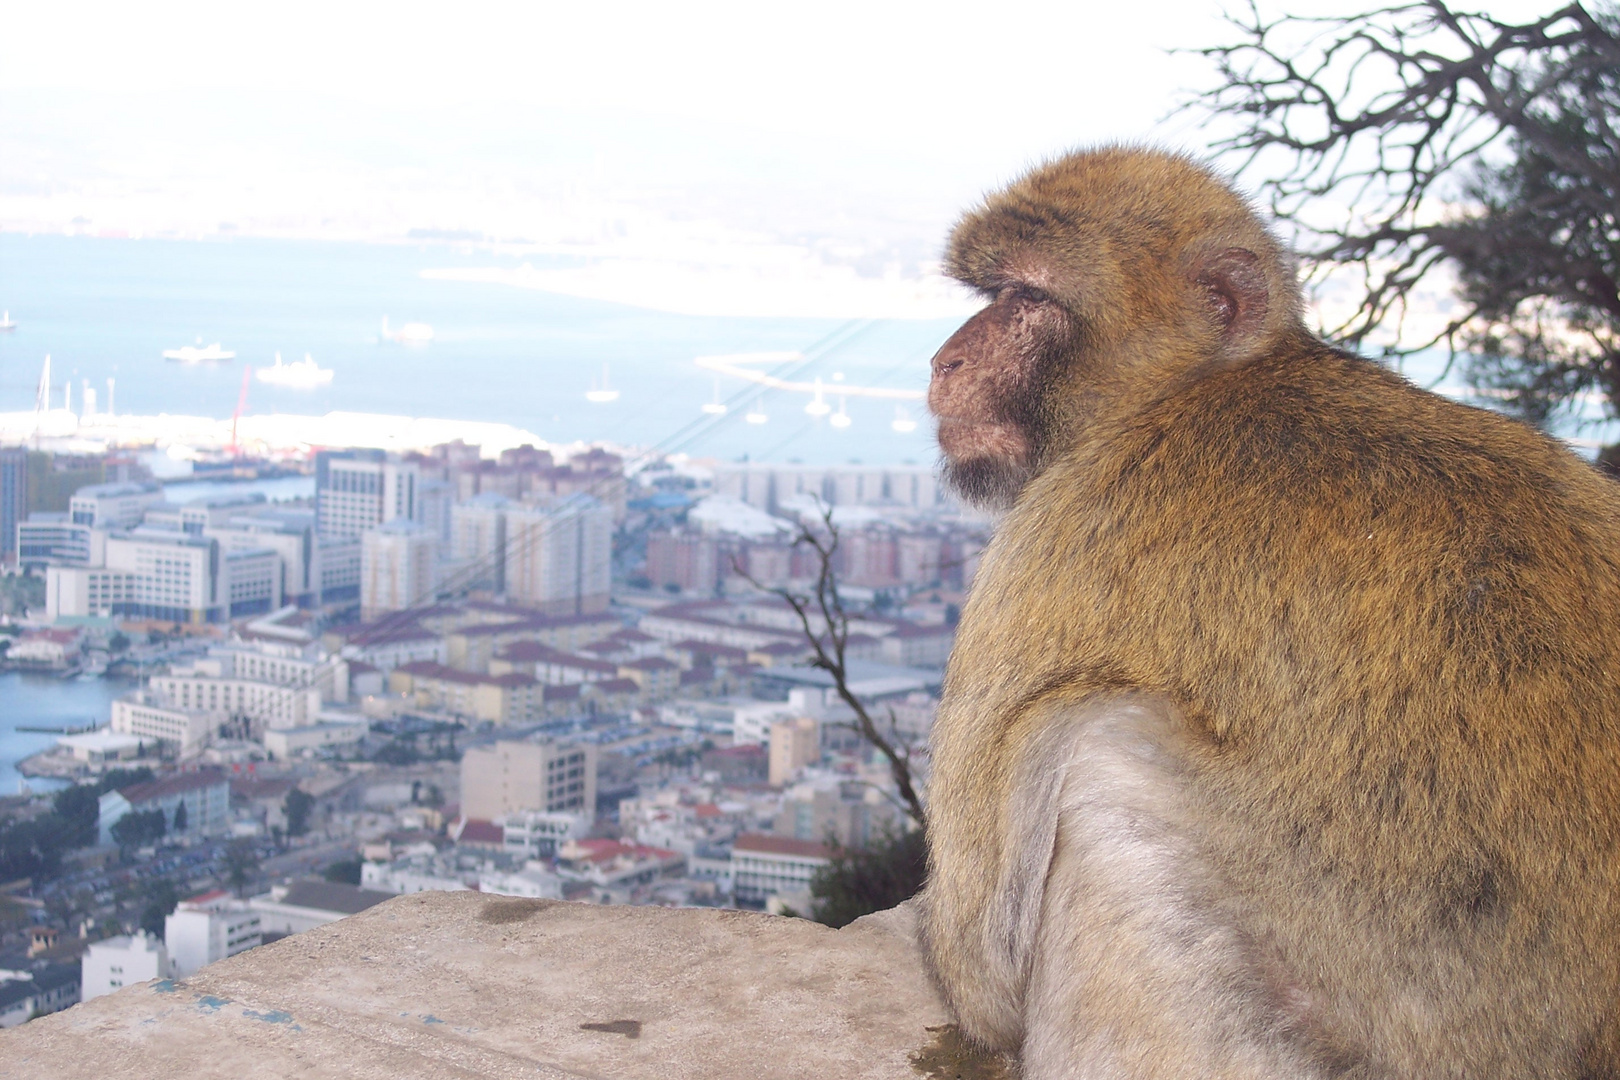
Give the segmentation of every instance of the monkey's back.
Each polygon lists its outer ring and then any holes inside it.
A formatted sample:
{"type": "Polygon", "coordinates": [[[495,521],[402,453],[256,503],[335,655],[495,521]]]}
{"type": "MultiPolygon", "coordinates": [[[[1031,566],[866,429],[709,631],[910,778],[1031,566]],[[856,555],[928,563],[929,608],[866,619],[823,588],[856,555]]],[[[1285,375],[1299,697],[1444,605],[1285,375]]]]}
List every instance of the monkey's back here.
{"type": "Polygon", "coordinates": [[[1312,344],[1204,380],[1108,433],[1094,433],[1035,479],[994,540],[964,619],[941,721],[950,739],[993,737],[1036,697],[1136,689],[1165,697],[1185,716],[1213,854],[1237,895],[1237,914],[1287,970],[1307,974],[1328,1029],[1355,1047],[1385,1047],[1398,1064],[1403,1040],[1452,1040],[1475,1068],[1518,1072],[1532,1043],[1538,1065],[1562,1072],[1577,1051],[1592,1069],[1615,1063],[1615,1004],[1620,985],[1620,633],[1620,489],[1557,444],[1521,424],[1425,393],[1373,364],[1312,344]],[[974,666],[997,635],[994,671],[974,666]],[[1029,630],[1009,645],[1008,626],[1029,630]]]}

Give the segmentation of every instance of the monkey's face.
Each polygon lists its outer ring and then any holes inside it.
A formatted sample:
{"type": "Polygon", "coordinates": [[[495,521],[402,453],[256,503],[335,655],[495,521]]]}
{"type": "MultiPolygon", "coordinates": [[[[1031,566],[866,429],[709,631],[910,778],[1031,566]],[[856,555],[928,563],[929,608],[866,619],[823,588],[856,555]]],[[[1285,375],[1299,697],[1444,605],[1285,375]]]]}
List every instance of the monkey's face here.
{"type": "Polygon", "coordinates": [[[1072,340],[1072,317],[1061,305],[1034,285],[1014,281],[998,288],[990,304],[961,327],[934,356],[927,404],[938,420],[938,440],[945,459],[947,481],[968,501],[991,508],[1007,508],[1039,467],[1050,421],[1044,405],[1052,375],[1072,340]]]}

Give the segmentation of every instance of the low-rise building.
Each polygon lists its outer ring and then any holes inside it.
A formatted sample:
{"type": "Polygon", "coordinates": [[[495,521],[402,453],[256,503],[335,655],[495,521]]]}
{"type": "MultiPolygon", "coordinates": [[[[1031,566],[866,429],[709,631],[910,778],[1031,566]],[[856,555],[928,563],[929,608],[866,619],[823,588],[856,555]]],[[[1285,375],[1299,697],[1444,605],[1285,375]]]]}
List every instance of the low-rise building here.
{"type": "Polygon", "coordinates": [[[433,662],[415,662],[397,667],[389,674],[388,683],[391,691],[412,696],[417,706],[479,721],[488,721],[505,726],[528,723],[543,716],[543,692],[533,677],[514,672],[500,675],[484,675],[463,671],[433,662]]]}
{"type": "Polygon", "coordinates": [[[226,834],[230,829],[229,781],[223,772],[212,768],[182,773],[108,792],[100,797],[98,823],[100,844],[113,844],[112,827],[127,814],[162,811],[169,833],[185,833],[209,836],[226,834]],[[182,806],[186,809],[178,826],[175,820],[182,806]]]}
{"type": "Polygon", "coordinates": [[[273,887],[268,893],[249,899],[249,906],[258,913],[262,934],[295,934],[332,922],[367,909],[392,897],[392,893],[347,884],[307,879],[273,887]]]}
{"type": "Polygon", "coordinates": [[[81,964],[47,960],[43,957],[0,960],[0,1029],[15,1027],[31,1019],[67,1009],[81,999],[81,964]]]}
{"type": "Polygon", "coordinates": [[[257,946],[262,938],[261,913],[245,901],[238,900],[225,890],[216,890],[181,901],[165,921],[165,941],[176,977],[189,976],[208,964],[257,946]]]}
{"type": "Polygon", "coordinates": [[[201,712],[189,712],[166,704],[145,690],[137,690],[112,702],[110,727],[112,732],[163,745],[167,751],[183,759],[193,757],[211,742],[218,725],[214,719],[201,712]]]}
{"type": "Polygon", "coordinates": [[[731,853],[733,892],[738,902],[763,904],[772,896],[785,893],[800,894],[807,892],[815,873],[830,864],[831,851],[821,842],[758,834],[742,834],[734,840],[731,853]]]}
{"type": "Polygon", "coordinates": [[[36,668],[61,669],[73,667],[79,662],[81,633],[78,629],[41,628],[27,631],[12,643],[7,656],[13,663],[36,668]]]}
{"type": "Polygon", "coordinates": [[[664,874],[678,873],[685,866],[685,856],[675,851],[638,844],[629,844],[609,839],[585,839],[567,842],[558,852],[558,872],[562,877],[604,888],[625,888],[648,884],[664,874]]]}
{"type": "Polygon", "coordinates": [[[139,931],[132,935],[114,937],[91,944],[81,959],[81,983],[80,1000],[88,1000],[111,993],[123,987],[148,980],[171,977],[174,973],[165,942],[139,931]]]}
{"type": "Polygon", "coordinates": [[[507,814],[497,822],[503,828],[503,849],[509,854],[529,859],[549,858],[570,841],[584,838],[591,827],[591,818],[588,814],[526,810],[507,814]]]}

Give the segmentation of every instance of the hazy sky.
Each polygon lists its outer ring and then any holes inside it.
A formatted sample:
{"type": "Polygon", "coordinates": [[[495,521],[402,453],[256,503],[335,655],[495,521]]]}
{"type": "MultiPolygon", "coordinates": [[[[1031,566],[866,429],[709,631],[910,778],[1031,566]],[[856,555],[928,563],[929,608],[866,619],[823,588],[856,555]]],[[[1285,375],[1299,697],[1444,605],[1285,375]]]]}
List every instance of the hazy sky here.
{"type": "Polygon", "coordinates": [[[254,203],[307,210],[325,186],[330,217],[350,215],[378,185],[411,203],[403,213],[421,227],[457,227],[447,196],[521,199],[502,186],[572,192],[699,185],[812,192],[821,216],[851,204],[915,201],[913,212],[930,219],[1044,156],[1078,143],[1150,135],[1197,147],[1203,138],[1185,123],[1160,125],[1182,90],[1208,81],[1202,60],[1167,55],[1167,48],[1205,43],[1222,34],[1218,4],[1205,0],[1113,5],[1054,3],[995,9],[982,3],[768,5],[756,3],[235,4],[54,2],[11,6],[0,42],[0,134],[9,149],[0,179],[11,198],[77,190],[106,216],[117,194],[149,211],[168,194],[177,213],[253,214],[254,203]]]}
{"type": "MultiPolygon", "coordinates": [[[[421,229],[471,233],[545,250],[589,253],[592,279],[530,281],[530,286],[701,311],[932,311],[849,282],[926,278],[950,223],[964,207],[1044,157],[1102,140],[1148,140],[1201,154],[1214,138],[1194,101],[1215,79],[1206,60],[1182,51],[1230,39],[1220,0],[987,3],[547,3],[178,3],[171,0],[57,0],[9,6],[0,37],[0,229],[203,236],[221,233],[390,239],[421,229]],[[738,298],[741,283],[819,281],[826,299],[806,307],[648,298],[677,266],[725,269],[712,279],[738,298]]],[[[1292,13],[1319,14],[1360,6],[1307,0],[1285,5],[1292,13]]],[[[1493,7],[1535,10],[1526,0],[1500,0],[1493,7]]]]}

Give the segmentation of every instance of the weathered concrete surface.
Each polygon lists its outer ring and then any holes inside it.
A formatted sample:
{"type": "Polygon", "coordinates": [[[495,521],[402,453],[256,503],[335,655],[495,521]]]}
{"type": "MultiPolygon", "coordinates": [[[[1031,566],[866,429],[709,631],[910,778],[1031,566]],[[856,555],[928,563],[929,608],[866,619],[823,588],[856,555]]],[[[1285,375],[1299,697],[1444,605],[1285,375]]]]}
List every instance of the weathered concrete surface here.
{"type": "Polygon", "coordinates": [[[835,931],[806,921],[740,912],[597,906],[494,897],[464,892],[401,896],[367,912],[212,965],[188,980],[141,984],[0,1034],[0,1077],[34,1080],[123,1077],[253,1077],[640,1078],[714,1080],[729,1078],[999,1078],[1013,1075],[1005,1062],[966,1055],[921,965],[912,911],[906,905],[835,931]]]}

